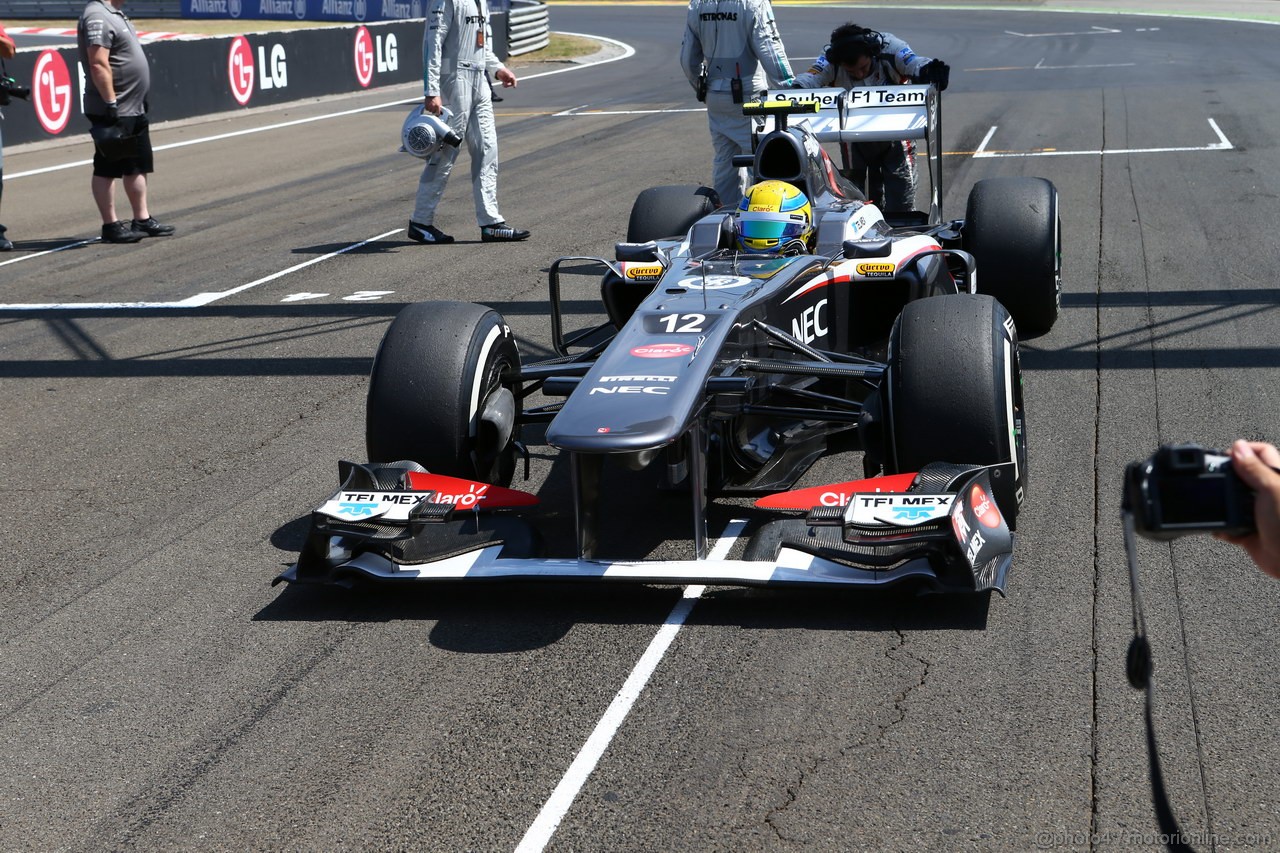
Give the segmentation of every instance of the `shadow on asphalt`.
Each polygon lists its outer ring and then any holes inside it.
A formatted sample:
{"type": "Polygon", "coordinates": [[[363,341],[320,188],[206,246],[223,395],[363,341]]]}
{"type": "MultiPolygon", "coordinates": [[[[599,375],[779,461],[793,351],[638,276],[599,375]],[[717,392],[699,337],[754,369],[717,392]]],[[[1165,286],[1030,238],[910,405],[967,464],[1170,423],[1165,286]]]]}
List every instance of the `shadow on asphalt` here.
{"type": "MultiPolygon", "coordinates": [[[[495,654],[519,652],[552,646],[578,625],[650,625],[655,630],[663,624],[682,593],[676,588],[629,584],[557,583],[471,583],[389,588],[368,586],[352,589],[293,586],[283,588],[278,597],[253,616],[254,621],[371,623],[403,621],[432,621],[429,640],[437,648],[468,654],[495,654]]],[[[915,596],[910,589],[860,591],[745,589],[713,587],[699,600],[684,624],[691,626],[731,627],[754,630],[794,630],[884,633],[913,630],[981,631],[986,629],[990,599],[989,594],[962,596],[915,596]]]]}

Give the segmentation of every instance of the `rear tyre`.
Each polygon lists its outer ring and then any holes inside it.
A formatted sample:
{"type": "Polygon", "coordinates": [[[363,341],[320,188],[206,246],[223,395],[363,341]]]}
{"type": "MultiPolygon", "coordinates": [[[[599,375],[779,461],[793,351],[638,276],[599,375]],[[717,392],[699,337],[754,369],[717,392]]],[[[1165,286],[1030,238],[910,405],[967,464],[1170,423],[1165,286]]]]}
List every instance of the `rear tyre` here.
{"type": "Polygon", "coordinates": [[[627,241],[637,243],[683,236],[696,220],[714,211],[720,204],[714,190],[705,187],[678,185],[653,187],[640,192],[632,208],[627,231],[627,241]]]}
{"type": "Polygon", "coordinates": [[[930,462],[988,465],[1015,461],[1014,508],[1002,507],[1012,529],[1025,492],[1027,472],[1026,438],[1017,339],[1007,311],[989,295],[956,294],[932,297],[908,303],[891,332],[887,370],[880,389],[884,420],[884,460],[886,473],[914,472],[930,462]]]}
{"type": "Polygon", "coordinates": [[[978,291],[992,295],[1004,305],[1023,334],[1048,332],[1058,318],[1061,298],[1061,229],[1057,190],[1048,179],[1033,177],[1004,177],[978,181],[969,195],[963,231],[963,247],[977,259],[978,291]]]}
{"type": "Polygon", "coordinates": [[[516,459],[514,427],[519,411],[519,399],[502,380],[503,371],[519,368],[519,353],[510,329],[498,313],[483,306],[460,302],[425,302],[406,305],[387,330],[373,363],[366,406],[366,447],[371,463],[411,460],[436,473],[500,485],[511,483],[516,459]]]}

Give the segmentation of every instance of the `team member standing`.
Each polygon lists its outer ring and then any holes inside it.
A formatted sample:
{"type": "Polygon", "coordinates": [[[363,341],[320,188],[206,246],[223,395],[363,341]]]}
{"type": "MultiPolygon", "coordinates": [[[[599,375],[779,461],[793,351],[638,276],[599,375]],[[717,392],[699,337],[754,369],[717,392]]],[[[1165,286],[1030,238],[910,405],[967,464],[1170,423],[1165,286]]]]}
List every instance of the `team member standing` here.
{"type": "Polygon", "coordinates": [[[87,73],[83,102],[84,113],[95,128],[119,127],[122,136],[134,139],[129,151],[104,154],[101,146],[95,150],[91,191],[103,221],[102,241],[114,243],[132,243],[148,236],[166,236],[174,233],[174,226],[157,223],[148,210],[147,175],[155,169],[146,113],[150,81],[149,64],[132,23],[122,11],[125,0],[90,0],[80,17],[77,29],[77,44],[80,63],[87,73]],[[116,214],[114,184],[120,178],[133,213],[132,223],[118,220],[116,214]]]}
{"type": "MultiPolygon", "coordinates": [[[[796,78],[796,86],[804,88],[877,86],[901,84],[915,78],[923,83],[934,83],[940,91],[946,89],[949,79],[949,66],[940,60],[917,55],[906,42],[890,33],[882,33],[847,22],[831,32],[830,43],[807,71],[796,78]]],[[[850,147],[852,173],[848,177],[863,190],[876,196],[875,188],[863,187],[865,172],[868,166],[877,166],[883,170],[883,198],[876,199],[888,212],[908,211],[914,209],[916,184],[914,140],[904,140],[899,142],[859,143],[850,147]]]]}
{"type": "MultiPolygon", "coordinates": [[[[453,113],[449,126],[466,140],[470,158],[477,221],[483,241],[514,241],[527,239],[531,232],[509,226],[498,211],[496,192],[498,165],[497,139],[490,87],[486,75],[491,72],[504,87],[516,87],[518,78],[493,54],[488,0],[429,0],[423,48],[425,110],[438,116],[446,104],[453,113]]],[[[428,160],[421,175],[412,217],[407,231],[410,238],[421,243],[452,243],[454,238],[434,226],[435,213],[458,154],[458,147],[445,145],[428,160]]]]}
{"type": "Polygon", "coordinates": [[[685,74],[701,100],[705,100],[714,153],[713,185],[723,205],[736,208],[749,182],[748,171],[732,166],[734,155],[751,153],[751,119],[742,114],[741,104],[767,87],[784,87],[793,85],[793,76],[769,0],[690,0],[681,51],[681,63],[685,74]]]}
{"type": "MultiPolygon", "coordinates": [[[[0,58],[12,58],[16,52],[15,42],[9,37],[2,26],[0,26],[0,58]]],[[[0,225],[0,251],[10,251],[13,247],[12,242],[6,238],[6,226],[0,225]]],[[[0,200],[3,195],[3,145],[2,136],[0,136],[0,200]]]]}

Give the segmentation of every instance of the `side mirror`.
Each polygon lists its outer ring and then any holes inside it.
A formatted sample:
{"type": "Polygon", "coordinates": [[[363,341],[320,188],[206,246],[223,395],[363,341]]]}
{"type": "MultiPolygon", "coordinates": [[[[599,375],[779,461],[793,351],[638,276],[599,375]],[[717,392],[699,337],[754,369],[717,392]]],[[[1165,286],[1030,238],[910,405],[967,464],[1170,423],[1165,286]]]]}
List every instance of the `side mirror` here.
{"type": "Polygon", "coordinates": [[[615,260],[622,262],[659,262],[658,246],[655,240],[642,243],[634,243],[622,242],[615,244],[615,260]]]}
{"type": "Polygon", "coordinates": [[[843,254],[845,259],[851,259],[888,257],[892,251],[892,240],[888,238],[866,240],[847,240],[842,243],[843,254]]]}

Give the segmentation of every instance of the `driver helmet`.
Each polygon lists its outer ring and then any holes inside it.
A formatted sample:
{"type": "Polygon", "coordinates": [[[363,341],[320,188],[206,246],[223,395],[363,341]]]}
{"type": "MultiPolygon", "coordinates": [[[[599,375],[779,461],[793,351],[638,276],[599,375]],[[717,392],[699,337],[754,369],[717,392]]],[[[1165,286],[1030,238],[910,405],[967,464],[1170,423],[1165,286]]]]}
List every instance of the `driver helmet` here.
{"type": "Polygon", "coordinates": [[[736,215],[739,246],[745,251],[753,253],[790,254],[807,253],[814,230],[812,208],[805,194],[790,183],[777,180],[767,180],[751,186],[742,199],[736,215]]]}

